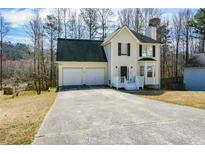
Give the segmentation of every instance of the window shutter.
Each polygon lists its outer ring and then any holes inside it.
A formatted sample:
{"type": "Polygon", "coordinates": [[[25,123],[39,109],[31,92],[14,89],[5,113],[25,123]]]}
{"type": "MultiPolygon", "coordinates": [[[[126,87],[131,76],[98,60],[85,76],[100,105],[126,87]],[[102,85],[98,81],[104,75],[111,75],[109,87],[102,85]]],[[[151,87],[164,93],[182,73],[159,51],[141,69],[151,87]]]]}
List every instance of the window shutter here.
{"type": "Polygon", "coordinates": [[[118,43],[118,56],[121,56],[121,43],[118,43]]]}
{"type": "Polygon", "coordinates": [[[128,51],[127,55],[130,56],[130,43],[128,43],[127,46],[127,53],[128,51]]]}
{"type": "Polygon", "coordinates": [[[153,57],[155,57],[155,45],[153,45],[153,57]]]}
{"type": "Polygon", "coordinates": [[[142,45],[139,45],[139,57],[142,57],[142,45]]]}

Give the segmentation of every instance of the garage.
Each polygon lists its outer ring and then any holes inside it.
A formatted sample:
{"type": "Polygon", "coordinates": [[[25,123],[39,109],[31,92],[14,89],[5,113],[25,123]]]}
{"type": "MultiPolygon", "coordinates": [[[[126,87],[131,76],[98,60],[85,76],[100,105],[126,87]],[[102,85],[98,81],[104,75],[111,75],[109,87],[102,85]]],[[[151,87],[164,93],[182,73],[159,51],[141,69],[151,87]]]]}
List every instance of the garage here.
{"type": "MultiPolygon", "coordinates": [[[[89,85],[105,85],[105,73],[106,67],[85,67],[81,66],[83,67],[76,67],[78,68],[72,67],[63,67],[61,73],[62,71],[62,85],[65,86],[89,85]]],[[[77,65],[76,63],[75,66],[77,65]]]]}
{"type": "Polygon", "coordinates": [[[105,75],[104,72],[104,68],[86,68],[85,79],[85,84],[88,85],[102,85],[106,84],[104,82],[105,75]]]}
{"type": "Polygon", "coordinates": [[[63,68],[62,75],[63,73],[62,77],[63,77],[62,81],[63,79],[63,85],[67,86],[70,85],[82,85],[82,68],[63,68]]]}
{"type": "Polygon", "coordinates": [[[97,40],[85,40],[65,39],[58,39],[57,51],[57,55],[56,60],[58,71],[57,69],[58,75],[58,87],[60,88],[64,86],[69,86],[90,85],[107,85],[108,83],[108,74],[107,65],[108,65],[106,56],[103,47],[101,46],[102,42],[103,41],[97,40]]]}

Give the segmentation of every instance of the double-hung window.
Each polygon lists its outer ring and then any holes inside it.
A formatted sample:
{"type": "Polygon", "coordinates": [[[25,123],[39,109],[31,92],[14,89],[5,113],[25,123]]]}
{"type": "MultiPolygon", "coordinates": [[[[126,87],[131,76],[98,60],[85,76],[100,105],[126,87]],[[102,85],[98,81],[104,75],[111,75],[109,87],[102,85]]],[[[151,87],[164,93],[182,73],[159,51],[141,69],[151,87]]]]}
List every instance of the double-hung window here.
{"type": "Polygon", "coordinates": [[[153,67],[151,66],[147,66],[147,77],[153,77],[153,67]]]}
{"type": "Polygon", "coordinates": [[[140,66],[140,76],[144,76],[144,66],[140,66]]]}
{"type": "Polygon", "coordinates": [[[127,47],[127,43],[121,43],[122,47],[121,45],[121,55],[127,55],[128,52],[127,47]]]}
{"type": "Polygon", "coordinates": [[[152,46],[144,46],[142,53],[142,57],[152,57],[153,55],[152,46]]]}
{"type": "Polygon", "coordinates": [[[118,43],[118,56],[125,55],[130,56],[130,52],[131,44],[129,43],[118,43]]]}
{"type": "Polygon", "coordinates": [[[151,46],[152,45],[143,45],[145,46],[140,45],[139,48],[139,56],[142,57],[150,57],[148,58],[152,57],[155,57],[155,45],[151,46]]]}

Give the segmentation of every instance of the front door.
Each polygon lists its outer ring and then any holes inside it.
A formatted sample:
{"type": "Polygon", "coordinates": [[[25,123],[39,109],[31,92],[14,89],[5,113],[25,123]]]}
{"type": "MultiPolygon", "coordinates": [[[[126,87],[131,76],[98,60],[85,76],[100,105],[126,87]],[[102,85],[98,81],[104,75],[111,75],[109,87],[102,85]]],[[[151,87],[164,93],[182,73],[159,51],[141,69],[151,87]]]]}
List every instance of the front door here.
{"type": "Polygon", "coordinates": [[[127,80],[127,66],[121,66],[121,77],[126,77],[127,80]]]}

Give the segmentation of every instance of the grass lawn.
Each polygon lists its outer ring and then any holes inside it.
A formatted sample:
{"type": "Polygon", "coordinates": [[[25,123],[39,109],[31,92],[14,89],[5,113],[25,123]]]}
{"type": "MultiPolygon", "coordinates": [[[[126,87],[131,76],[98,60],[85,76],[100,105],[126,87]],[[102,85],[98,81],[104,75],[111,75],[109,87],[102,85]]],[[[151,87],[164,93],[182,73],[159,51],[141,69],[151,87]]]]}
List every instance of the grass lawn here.
{"type": "Polygon", "coordinates": [[[144,91],[146,92],[140,92],[136,94],[147,98],[148,98],[162,101],[175,104],[182,105],[190,106],[198,108],[205,109],[205,92],[186,91],[153,91],[149,92],[144,91]]]}
{"type": "Polygon", "coordinates": [[[54,101],[56,96],[55,89],[52,89],[51,92],[44,92],[40,95],[36,95],[36,92],[33,91],[21,92],[19,96],[14,98],[11,97],[13,96],[7,96],[0,94],[0,144],[31,144],[38,129],[44,118],[54,101]]]}

